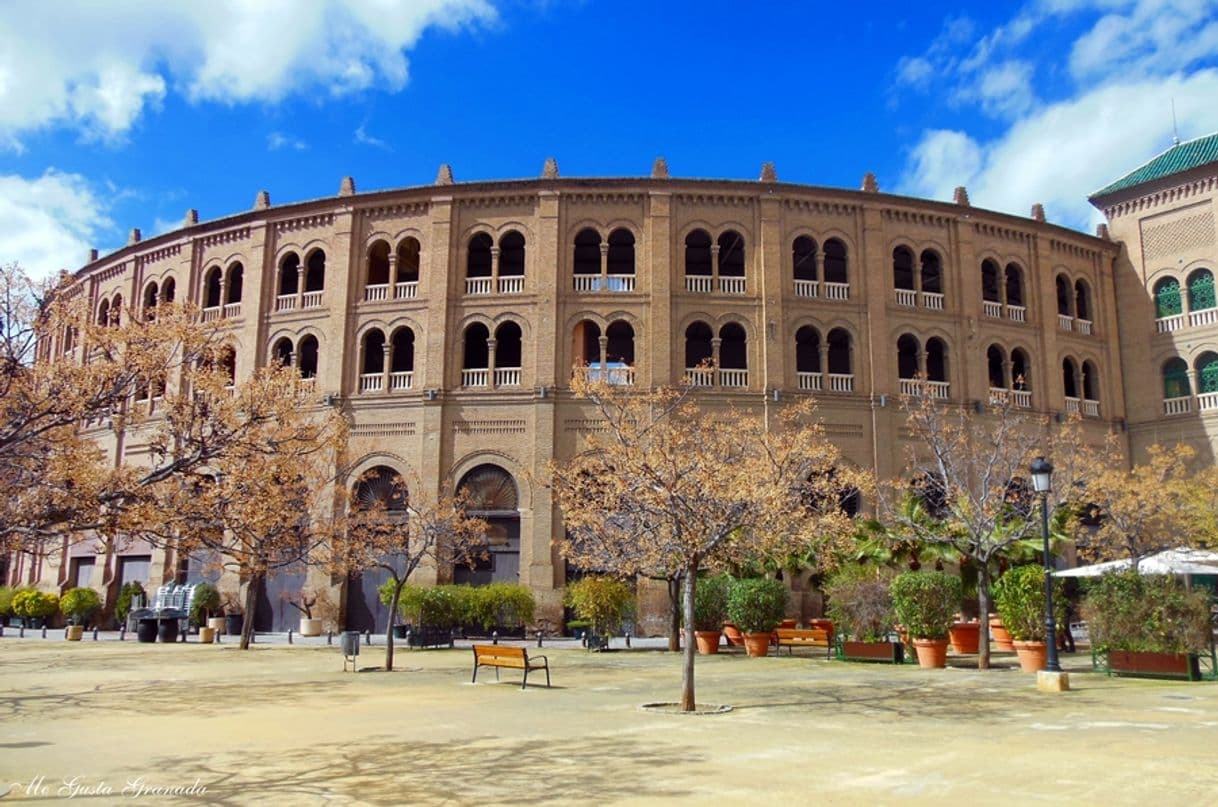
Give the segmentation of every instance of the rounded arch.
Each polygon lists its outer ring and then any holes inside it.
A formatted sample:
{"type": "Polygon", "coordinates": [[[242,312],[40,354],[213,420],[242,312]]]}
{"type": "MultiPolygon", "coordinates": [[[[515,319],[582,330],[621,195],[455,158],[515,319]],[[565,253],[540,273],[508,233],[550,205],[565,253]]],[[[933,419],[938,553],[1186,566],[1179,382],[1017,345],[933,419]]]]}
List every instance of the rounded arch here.
{"type": "Polygon", "coordinates": [[[305,262],[306,266],[304,292],[310,292],[322,291],[325,287],[326,253],[323,247],[313,247],[306,255],[305,262]]]}
{"type": "Polygon", "coordinates": [[[280,257],[278,264],[278,277],[277,292],[278,296],[296,295],[299,290],[299,279],[301,263],[300,255],[294,251],[290,251],[280,257]]]}
{"type": "Polygon", "coordinates": [[[223,272],[221,266],[215,265],[204,272],[204,293],[203,308],[216,308],[222,304],[222,282],[223,272]]]}
{"type": "Polygon", "coordinates": [[[809,235],[800,234],[793,239],[791,248],[793,276],[795,280],[815,281],[819,280],[819,274],[817,268],[817,256],[819,252],[819,247],[815,239],[809,235]]]}
{"type": "Polygon", "coordinates": [[[635,254],[636,236],[632,229],[623,226],[619,226],[611,230],[608,237],[607,264],[607,274],[614,276],[634,275],[636,271],[635,264],[635,254]]]}
{"type": "Polygon", "coordinates": [[[1074,311],[1074,292],[1073,287],[1068,277],[1065,273],[1059,272],[1055,277],[1055,288],[1058,314],[1062,316],[1072,316],[1074,311]]]}
{"type": "Polygon", "coordinates": [[[244,267],[242,261],[234,261],[227,266],[226,273],[225,296],[225,303],[230,304],[241,303],[243,296],[244,272],[244,267]]]}
{"type": "Polygon", "coordinates": [[[894,247],[891,254],[892,262],[893,283],[895,289],[911,291],[915,289],[915,254],[913,249],[904,243],[894,247]]]}
{"type": "Polygon", "coordinates": [[[684,238],[684,274],[688,276],[710,276],[713,272],[712,246],[713,242],[708,231],[698,228],[690,231],[684,238]]]}
{"type": "Polygon", "coordinates": [[[500,465],[488,462],[476,466],[463,474],[457,484],[456,491],[467,495],[467,509],[473,515],[491,515],[518,514],[520,507],[520,492],[514,475],[500,465]]]}
{"type": "Polygon", "coordinates": [[[387,285],[390,281],[390,245],[387,239],[379,238],[370,244],[367,251],[366,268],[366,285],[375,286],[387,285]]]}
{"type": "Polygon", "coordinates": [[[176,280],[173,275],[168,275],[163,278],[160,295],[161,302],[166,303],[174,302],[176,298],[176,280]]]}
{"type": "Polygon", "coordinates": [[[1183,302],[1181,286],[1179,279],[1173,276],[1166,276],[1157,280],[1152,287],[1152,292],[1155,302],[1156,318],[1165,318],[1179,315],[1183,313],[1183,302]]]}
{"type": "Polygon", "coordinates": [[[732,320],[720,326],[718,335],[720,340],[719,359],[719,367],[726,369],[748,369],[748,342],[747,331],[742,323],[732,320]]]}
{"type": "Polygon", "coordinates": [[[998,262],[992,258],[988,257],[981,262],[982,296],[984,301],[1001,303],[1001,275],[998,262]]]}
{"type": "Polygon", "coordinates": [[[361,352],[363,357],[361,370],[361,374],[378,374],[384,371],[386,339],[385,332],[377,327],[371,327],[364,332],[360,340],[361,352]]]}
{"type": "Polygon", "coordinates": [[[1082,390],[1082,396],[1084,400],[1096,401],[1100,400],[1100,380],[1096,363],[1089,359],[1083,361],[1081,370],[1082,390]]]}
{"type": "Polygon", "coordinates": [[[713,357],[712,339],[714,338],[714,333],[710,325],[701,319],[688,324],[684,331],[685,347],[685,368],[695,368],[705,363],[709,364],[713,357]]]}
{"type": "Polygon", "coordinates": [[[400,236],[395,248],[394,253],[397,259],[397,282],[402,283],[418,282],[421,274],[422,260],[422,243],[413,230],[406,233],[400,236]]]}
{"type": "Polygon", "coordinates": [[[746,246],[745,237],[738,231],[734,229],[725,229],[715,241],[719,249],[718,259],[719,267],[719,275],[725,277],[744,277],[746,272],[746,246]]]}
{"type": "Polygon", "coordinates": [[[824,257],[824,281],[830,283],[849,283],[849,241],[842,237],[834,235],[826,238],[823,243],[824,257]]]}
{"type": "Polygon", "coordinates": [[[1024,280],[1024,269],[1018,262],[1012,261],[1006,265],[1004,272],[1005,290],[1006,301],[1008,305],[1023,307],[1026,303],[1024,280]]]}
{"type": "Polygon", "coordinates": [[[295,359],[295,347],[294,342],[291,337],[284,335],[272,340],[270,350],[271,364],[276,366],[285,367],[293,366],[295,359]]]}
{"type": "Polygon", "coordinates": [[[1006,353],[1003,347],[997,344],[992,344],[987,348],[986,355],[988,382],[990,388],[1006,388],[1006,353]]]}
{"type": "Polygon", "coordinates": [[[1195,359],[1194,364],[1196,378],[1197,392],[1201,394],[1218,392],[1218,353],[1211,350],[1206,350],[1195,359]]]}
{"type": "Polygon", "coordinates": [[[409,490],[402,473],[390,465],[376,464],[355,476],[352,486],[352,507],[358,511],[381,510],[392,513],[403,513],[407,511],[409,500],[409,490]]]}
{"type": "Polygon", "coordinates": [[[147,283],[144,288],[142,296],[142,306],[145,311],[145,315],[150,318],[155,317],[155,309],[159,301],[160,285],[154,280],[147,283]]]}
{"type": "Polygon", "coordinates": [[[637,334],[632,324],[627,319],[614,319],[607,327],[604,332],[607,339],[606,352],[606,358],[609,363],[615,365],[619,364],[629,367],[635,366],[635,341],[637,334]]]}
{"type": "Polygon", "coordinates": [[[914,379],[918,377],[920,372],[919,361],[919,355],[921,351],[921,345],[919,340],[914,334],[906,332],[901,334],[896,341],[898,378],[903,379],[914,379]]]}
{"type": "Polygon", "coordinates": [[[491,277],[492,271],[492,250],[494,243],[490,234],[484,231],[479,231],[471,235],[466,243],[466,278],[473,278],[491,277]]]}
{"type": "Polygon", "coordinates": [[[1075,316],[1077,319],[1090,321],[1094,319],[1091,288],[1087,280],[1083,278],[1080,278],[1075,281],[1074,287],[1075,297],[1075,316]]]}
{"type": "Polygon", "coordinates": [[[402,456],[392,452],[380,450],[366,453],[350,466],[351,470],[345,478],[347,489],[353,491],[362,475],[379,466],[388,466],[392,473],[403,479],[408,479],[409,473],[398,469],[410,468],[410,463],[402,456]]]}
{"type": "Polygon", "coordinates": [[[1033,387],[1032,378],[1033,366],[1030,358],[1031,352],[1023,347],[1014,347],[1011,351],[1011,383],[1014,390],[1030,391],[1033,387]]]}
{"type": "Polygon", "coordinates": [[[934,248],[927,248],[922,250],[919,257],[921,280],[921,290],[928,293],[943,294],[943,260],[942,253],[934,248]]]}
{"type": "Polygon", "coordinates": [[[1066,398],[1077,398],[1081,397],[1079,393],[1079,376],[1078,365],[1075,359],[1071,356],[1066,356],[1061,363],[1064,394],[1066,398]]]}
{"type": "Polygon", "coordinates": [[[314,378],[318,375],[320,356],[320,339],[312,333],[305,333],[297,343],[297,367],[302,378],[307,379],[314,378]]]}
{"type": "Polygon", "coordinates": [[[499,259],[499,276],[504,277],[513,277],[525,275],[526,267],[526,237],[520,229],[510,229],[502,234],[499,239],[498,244],[500,250],[499,259]]]}
{"type": "Polygon", "coordinates": [[[1190,311],[1199,311],[1218,307],[1215,297],[1215,289],[1213,272],[1208,268],[1202,267],[1190,271],[1186,281],[1190,311]]]}
{"type": "Polygon", "coordinates": [[[820,333],[817,328],[811,325],[803,325],[795,331],[795,353],[796,371],[802,373],[806,372],[815,373],[822,373],[820,354],[822,342],[820,333]]]}
{"type": "Polygon", "coordinates": [[[391,355],[391,365],[390,369],[392,373],[407,372],[413,372],[415,368],[415,331],[409,324],[400,324],[393,329],[389,340],[391,355]]]}
{"type": "Polygon", "coordinates": [[[488,341],[490,337],[490,330],[486,323],[479,321],[475,321],[465,325],[462,331],[463,359],[462,368],[467,370],[474,369],[485,369],[489,367],[489,359],[490,355],[488,341]]]}
{"type": "Polygon", "coordinates": [[[599,275],[601,271],[601,247],[602,241],[600,233],[594,227],[585,227],[578,232],[573,240],[573,273],[577,275],[599,275]]]}
{"type": "Polygon", "coordinates": [[[1191,386],[1189,378],[1189,367],[1187,361],[1177,356],[1168,359],[1162,363],[1161,370],[1163,385],[1163,398],[1168,399],[1191,396],[1191,386]]]}
{"type": "Polygon", "coordinates": [[[854,338],[851,330],[842,326],[835,326],[830,329],[825,337],[828,345],[828,372],[832,375],[853,375],[853,352],[854,338]]]}
{"type": "Polygon", "coordinates": [[[522,368],[523,344],[523,331],[520,324],[515,319],[507,319],[498,323],[494,331],[495,347],[495,362],[497,368],[522,368]]]}
{"type": "Polygon", "coordinates": [[[950,382],[950,350],[948,340],[938,336],[932,336],[926,340],[925,346],[926,354],[926,376],[928,381],[941,382],[950,382]]]}

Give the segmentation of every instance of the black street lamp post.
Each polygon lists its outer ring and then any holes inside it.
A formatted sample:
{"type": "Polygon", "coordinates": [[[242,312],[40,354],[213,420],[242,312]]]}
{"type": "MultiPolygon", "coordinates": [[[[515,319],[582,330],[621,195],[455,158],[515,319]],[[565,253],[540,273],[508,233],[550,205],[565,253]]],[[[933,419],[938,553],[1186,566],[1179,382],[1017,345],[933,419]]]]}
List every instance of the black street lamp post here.
{"type": "Polygon", "coordinates": [[[1041,503],[1044,575],[1045,585],[1045,621],[1047,652],[1046,671],[1057,673],[1061,672],[1057,651],[1056,630],[1053,601],[1052,557],[1050,552],[1048,518],[1048,495],[1051,487],[1052,465],[1042,456],[1035,459],[1031,464],[1030,469],[1035,491],[1040,495],[1041,503]]]}

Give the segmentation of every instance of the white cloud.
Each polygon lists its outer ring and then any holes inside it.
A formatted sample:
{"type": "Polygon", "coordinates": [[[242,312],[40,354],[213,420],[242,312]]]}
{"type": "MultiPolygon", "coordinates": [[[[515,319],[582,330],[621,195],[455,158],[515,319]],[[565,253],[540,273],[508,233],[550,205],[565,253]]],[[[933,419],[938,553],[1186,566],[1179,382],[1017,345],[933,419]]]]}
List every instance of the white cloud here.
{"type": "Polygon", "coordinates": [[[353,142],[358,144],[370,146],[388,151],[392,150],[390,146],[386,141],[368,134],[365,129],[365,125],[361,124],[354,132],[353,142]]]}
{"type": "Polygon", "coordinates": [[[97,196],[83,177],[50,169],[41,176],[31,179],[16,175],[0,175],[0,244],[4,245],[0,262],[18,261],[35,276],[50,276],[61,269],[75,270],[85,262],[88,249],[96,244],[100,236],[113,229],[113,222],[109,219],[105,202],[97,196]]]}
{"type": "Polygon", "coordinates": [[[1103,76],[1117,70],[1143,74],[1163,74],[1187,68],[1200,59],[1218,53],[1218,4],[1211,0],[1140,0],[1129,8],[1102,16],[1087,33],[1077,39],[1071,51],[1070,68],[1079,80],[1103,76]]]}
{"type": "Polygon", "coordinates": [[[307,150],[308,146],[305,142],[293,136],[277,131],[270,133],[267,137],[267,146],[268,150],[275,151],[285,149],[289,149],[297,151],[302,151],[307,150]]]}
{"type": "Polygon", "coordinates": [[[453,28],[496,21],[492,0],[287,0],[213,0],[207,3],[165,3],[160,0],[132,0],[117,4],[75,0],[9,3],[0,17],[0,146],[19,148],[22,133],[64,124],[96,138],[121,139],[149,106],[159,103],[169,92],[180,92],[192,100],[228,103],[275,102],[294,94],[321,93],[339,95],[378,86],[399,90],[409,78],[406,54],[428,27],[453,28]]]}
{"type": "Polygon", "coordinates": [[[1018,117],[1036,104],[1036,96],[1032,81],[1033,77],[1033,66],[1026,61],[1010,60],[991,67],[987,67],[980,71],[975,81],[960,88],[953,98],[958,101],[979,103],[986,114],[996,118],[1011,118],[1018,117]]]}

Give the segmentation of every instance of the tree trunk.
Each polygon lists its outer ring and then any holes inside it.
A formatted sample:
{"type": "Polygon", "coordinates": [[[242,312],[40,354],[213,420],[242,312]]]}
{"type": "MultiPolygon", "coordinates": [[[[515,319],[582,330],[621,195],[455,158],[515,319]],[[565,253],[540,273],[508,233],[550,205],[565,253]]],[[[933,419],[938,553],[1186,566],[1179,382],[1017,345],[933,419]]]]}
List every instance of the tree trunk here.
{"type": "Polygon", "coordinates": [[[989,624],[988,620],[990,601],[990,571],[988,561],[978,560],[978,578],[977,582],[978,594],[979,622],[978,669],[989,669],[990,663],[989,624]]]}
{"type": "Polygon", "coordinates": [[[694,633],[694,597],[698,564],[695,560],[685,568],[684,591],[684,651],[682,667],[682,686],[681,711],[695,711],[695,691],[694,668],[696,648],[694,633]]]}
{"type": "Polygon", "coordinates": [[[386,645],[385,668],[389,673],[393,670],[394,656],[394,626],[398,609],[400,594],[405,582],[404,578],[394,580],[395,584],[390,603],[390,609],[386,634],[386,645]]]}
{"type": "Polygon", "coordinates": [[[678,575],[665,580],[668,592],[670,612],[670,622],[668,638],[668,650],[672,652],[679,652],[681,647],[680,636],[683,606],[682,601],[682,577],[678,575]]]}
{"type": "Polygon", "coordinates": [[[247,650],[251,644],[254,631],[254,621],[256,612],[258,588],[264,576],[256,574],[250,577],[245,593],[243,611],[244,611],[240,645],[240,649],[247,650]]]}

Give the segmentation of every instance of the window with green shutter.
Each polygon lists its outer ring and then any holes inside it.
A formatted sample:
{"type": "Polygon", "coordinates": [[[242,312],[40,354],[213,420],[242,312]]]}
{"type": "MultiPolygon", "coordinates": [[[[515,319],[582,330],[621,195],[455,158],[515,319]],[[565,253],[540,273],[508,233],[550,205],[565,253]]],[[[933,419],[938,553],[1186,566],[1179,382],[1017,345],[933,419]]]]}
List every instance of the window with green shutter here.
{"type": "Polygon", "coordinates": [[[1188,289],[1190,310],[1196,311],[1215,308],[1218,303],[1216,303],[1214,281],[1213,275],[1207,270],[1201,270],[1192,274],[1188,281],[1188,289]]]}
{"type": "Polygon", "coordinates": [[[1180,284],[1176,279],[1168,279],[1157,284],[1155,293],[1156,313],[1156,318],[1166,318],[1182,314],[1182,304],[1180,284]]]}

